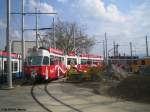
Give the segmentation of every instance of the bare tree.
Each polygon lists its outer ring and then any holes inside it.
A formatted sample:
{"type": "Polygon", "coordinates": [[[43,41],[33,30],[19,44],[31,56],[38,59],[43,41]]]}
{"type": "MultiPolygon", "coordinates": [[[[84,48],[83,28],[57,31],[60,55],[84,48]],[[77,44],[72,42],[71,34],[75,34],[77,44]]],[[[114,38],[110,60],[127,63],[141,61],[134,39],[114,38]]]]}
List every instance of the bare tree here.
{"type": "MultiPolygon", "coordinates": [[[[72,22],[64,22],[58,19],[56,23],[55,24],[55,40],[57,48],[61,49],[65,51],[65,53],[69,53],[68,52],[76,49],[80,49],[78,51],[82,53],[88,53],[94,44],[95,42],[94,38],[90,38],[87,34],[84,33],[84,29],[76,23],[72,22]]],[[[47,37],[53,37],[53,33],[49,32],[48,34],[49,36],[47,37]]]]}

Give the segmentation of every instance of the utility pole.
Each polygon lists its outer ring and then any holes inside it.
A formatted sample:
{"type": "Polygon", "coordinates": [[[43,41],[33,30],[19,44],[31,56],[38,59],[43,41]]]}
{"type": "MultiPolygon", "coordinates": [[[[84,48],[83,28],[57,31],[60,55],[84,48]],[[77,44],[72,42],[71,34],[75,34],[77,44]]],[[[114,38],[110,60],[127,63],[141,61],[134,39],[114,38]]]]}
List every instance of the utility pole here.
{"type": "Polygon", "coordinates": [[[73,46],[75,51],[75,45],[76,47],[75,43],[76,45],[75,40],[75,26],[73,29],[73,46]]]}
{"type": "Polygon", "coordinates": [[[22,22],[21,20],[22,26],[21,31],[22,39],[21,44],[22,42],[22,74],[24,77],[24,70],[23,72],[24,68],[23,70],[25,56],[25,48],[24,35],[24,13],[23,15],[24,11],[24,0],[22,0],[21,4],[22,8],[21,6],[22,10],[21,8],[22,13],[21,18],[22,16],[22,22]]]}
{"type": "MultiPolygon", "coordinates": [[[[133,53],[132,46],[132,42],[130,42],[130,48],[131,58],[131,62],[130,67],[132,65],[133,61],[133,53]]],[[[130,69],[130,72],[132,72],[132,69],[130,69]]]]}
{"type": "Polygon", "coordinates": [[[105,44],[103,39],[103,59],[105,62],[105,44]]]}
{"type": "Polygon", "coordinates": [[[149,55],[148,44],[147,35],[146,37],[146,55],[148,58],[149,55]]]}
{"type": "Polygon", "coordinates": [[[36,48],[38,48],[38,11],[36,7],[35,11],[36,9],[36,48]]]}
{"type": "Polygon", "coordinates": [[[96,42],[98,43],[102,43],[103,47],[103,61],[105,64],[105,56],[106,58],[105,53],[105,41],[104,40],[101,42],[96,42]]]}
{"type": "Polygon", "coordinates": [[[53,40],[54,48],[56,48],[56,44],[55,35],[55,18],[53,16],[53,40]]]}
{"type": "Polygon", "coordinates": [[[115,41],[113,42],[114,46],[114,58],[116,55],[116,48],[115,41]]]}
{"type": "Polygon", "coordinates": [[[133,51],[132,48],[132,42],[130,42],[130,55],[132,59],[133,54],[132,51],[133,51]]]}
{"type": "MultiPolygon", "coordinates": [[[[21,13],[20,12],[11,12],[11,14],[17,14],[18,15],[18,14],[21,14],[22,16],[25,16],[25,15],[36,15],[36,28],[35,29],[23,29],[25,31],[25,30],[33,30],[36,31],[36,47],[38,47],[38,30],[52,29],[52,28],[41,28],[40,29],[38,28],[38,14],[42,15],[41,14],[43,15],[43,14],[58,14],[54,12],[54,13],[49,13],[49,12],[37,12],[37,8],[36,8],[36,12],[24,12],[23,0],[22,0],[22,12],[21,13]],[[23,12],[23,13],[22,12],[23,12]]],[[[22,17],[23,18],[22,21],[24,22],[24,17],[22,17]]]]}
{"type": "Polygon", "coordinates": [[[119,46],[117,42],[116,49],[116,55],[118,58],[119,55],[118,48],[119,46]]]}
{"type": "Polygon", "coordinates": [[[105,31],[105,50],[106,58],[105,56],[106,60],[106,64],[108,64],[108,58],[107,45],[107,35],[105,31]]]}
{"type": "Polygon", "coordinates": [[[8,72],[7,80],[8,82],[8,87],[9,89],[13,88],[12,83],[12,72],[11,68],[12,70],[11,59],[11,47],[10,32],[10,8],[11,10],[10,6],[11,2],[10,4],[10,0],[7,0],[7,27],[6,31],[7,31],[6,37],[7,45],[6,43],[7,47],[8,56],[7,61],[8,62],[7,65],[8,70],[7,68],[8,72]]]}
{"type": "Polygon", "coordinates": [[[132,42],[130,42],[130,47],[131,59],[131,65],[133,62],[133,53],[132,46],[132,42]]]}

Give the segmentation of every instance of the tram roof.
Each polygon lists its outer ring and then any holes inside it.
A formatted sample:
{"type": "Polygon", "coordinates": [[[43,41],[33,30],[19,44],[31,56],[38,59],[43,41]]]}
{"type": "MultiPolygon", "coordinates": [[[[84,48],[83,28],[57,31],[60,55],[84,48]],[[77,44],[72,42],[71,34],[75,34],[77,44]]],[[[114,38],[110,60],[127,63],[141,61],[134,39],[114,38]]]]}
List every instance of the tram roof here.
{"type": "Polygon", "coordinates": [[[93,58],[103,58],[101,56],[92,54],[80,54],[80,57],[93,58]]]}
{"type": "Polygon", "coordinates": [[[60,55],[64,55],[64,51],[62,50],[57,49],[53,48],[48,48],[49,52],[52,53],[60,55]]]}
{"type": "MultiPolygon", "coordinates": [[[[2,57],[8,57],[8,52],[4,51],[0,51],[0,57],[4,56],[2,57]]],[[[13,53],[11,53],[11,57],[14,58],[19,58],[19,54],[13,53]]]]}

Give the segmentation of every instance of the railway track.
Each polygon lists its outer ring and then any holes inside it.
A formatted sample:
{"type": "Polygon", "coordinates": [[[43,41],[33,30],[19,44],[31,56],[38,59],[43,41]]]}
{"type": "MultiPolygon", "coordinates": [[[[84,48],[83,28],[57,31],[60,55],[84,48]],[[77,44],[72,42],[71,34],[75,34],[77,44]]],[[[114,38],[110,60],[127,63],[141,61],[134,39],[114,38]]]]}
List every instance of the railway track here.
{"type": "MultiPolygon", "coordinates": [[[[53,95],[51,93],[48,89],[48,83],[44,83],[46,84],[41,84],[45,87],[41,89],[43,90],[42,91],[46,93],[46,96],[47,94],[49,98],[54,100],[58,103],[62,105],[60,106],[64,106],[62,107],[67,108],[75,112],[82,112],[82,111],[70,105],[65,103],[61,100],[57,98],[53,95]]],[[[56,112],[54,111],[50,108],[47,107],[49,106],[45,106],[47,105],[43,102],[39,100],[38,95],[37,97],[34,91],[35,87],[36,89],[37,84],[35,83],[33,83],[31,89],[30,93],[31,91],[31,95],[35,102],[46,111],[49,112],[56,112]]],[[[49,105],[51,105],[50,103],[49,105]]]]}

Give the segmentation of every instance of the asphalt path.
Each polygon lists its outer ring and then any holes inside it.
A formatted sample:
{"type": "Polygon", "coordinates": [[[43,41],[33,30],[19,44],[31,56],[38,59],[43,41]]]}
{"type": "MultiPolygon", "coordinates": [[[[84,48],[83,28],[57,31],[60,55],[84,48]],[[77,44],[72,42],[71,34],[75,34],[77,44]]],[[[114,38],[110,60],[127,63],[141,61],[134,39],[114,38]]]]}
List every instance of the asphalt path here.
{"type": "Polygon", "coordinates": [[[127,101],[110,97],[103,96],[94,92],[94,87],[89,85],[94,85],[92,84],[96,82],[76,83],[67,83],[62,81],[64,80],[57,80],[49,83],[35,84],[23,85],[25,86],[18,86],[14,88],[16,89],[10,90],[0,90],[0,112],[30,112],[118,112],[150,112],[150,104],[139,103],[127,101]]]}

